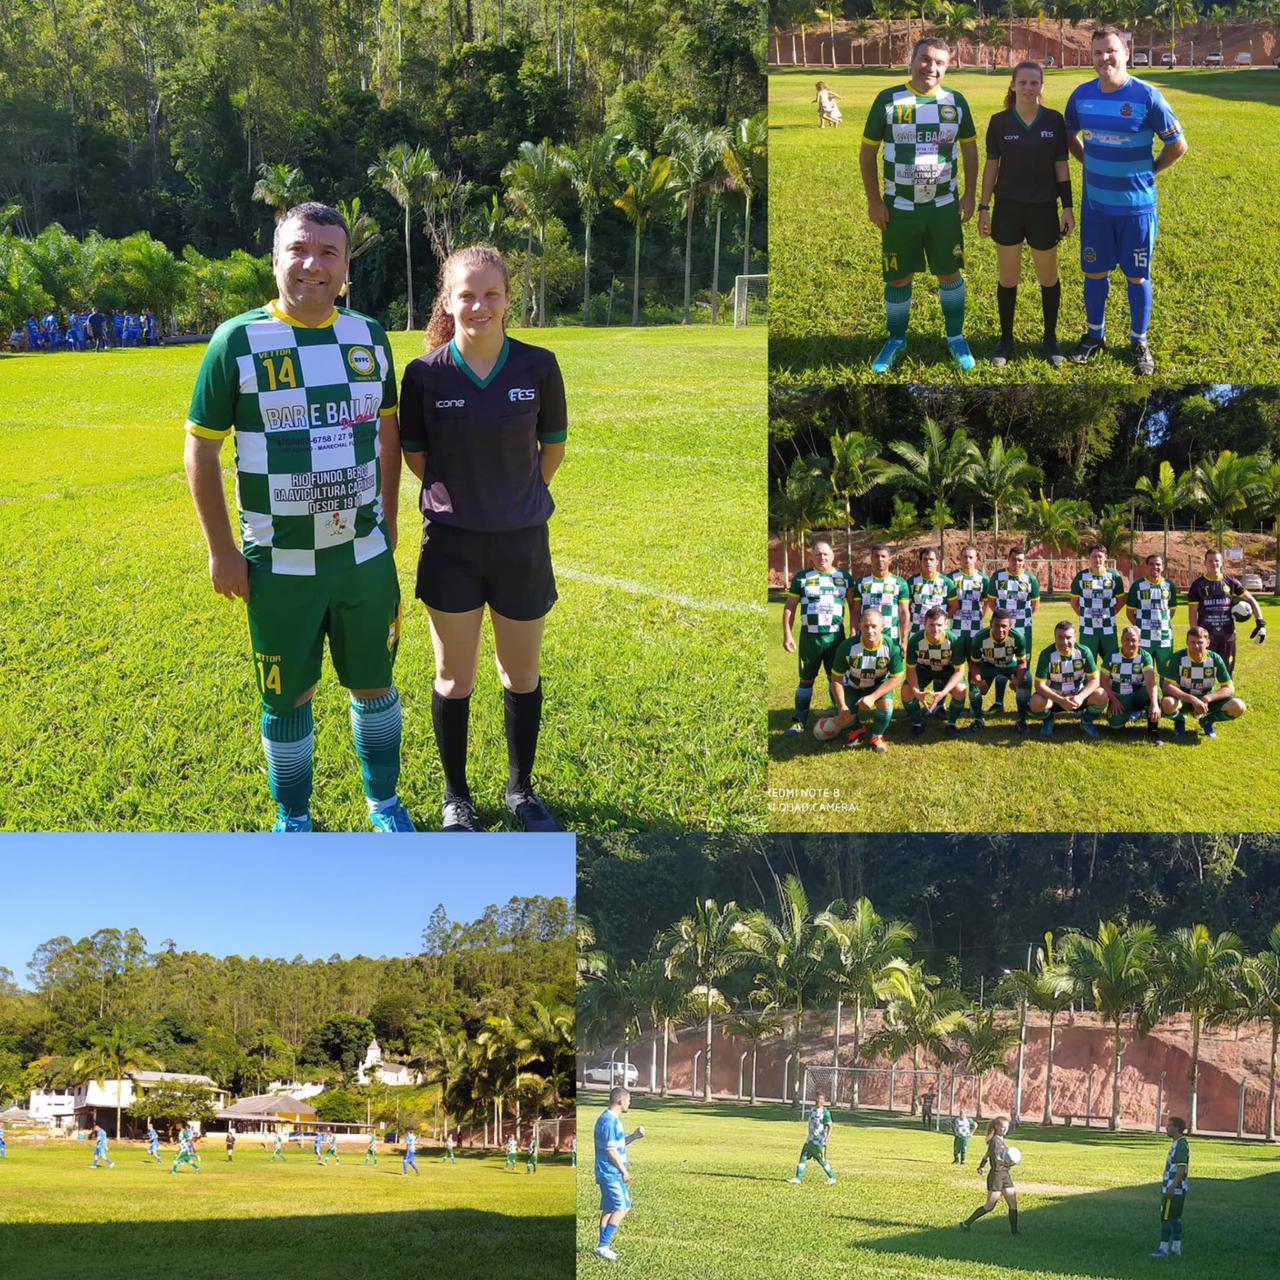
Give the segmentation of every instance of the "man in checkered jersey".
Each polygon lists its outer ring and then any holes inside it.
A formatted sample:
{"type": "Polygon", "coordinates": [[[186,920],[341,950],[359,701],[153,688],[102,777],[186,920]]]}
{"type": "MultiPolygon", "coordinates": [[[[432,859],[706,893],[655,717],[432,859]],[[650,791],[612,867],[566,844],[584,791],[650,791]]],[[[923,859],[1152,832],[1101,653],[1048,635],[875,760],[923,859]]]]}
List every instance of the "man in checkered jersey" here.
{"type": "Polygon", "coordinates": [[[400,633],[400,595],[393,557],[400,470],[396,380],[388,338],[375,320],[334,307],[349,268],[349,231],[340,213],[320,203],[304,203],[289,210],[276,227],[271,259],[279,297],[223,323],[215,333],[200,367],[188,417],[185,458],[188,481],[208,547],[211,582],[220,595],[245,601],[262,712],[260,725],[278,831],[309,831],[313,746],[312,695],[320,676],[326,636],[338,678],[350,694],[350,715],[371,824],[377,831],[408,832],[414,829],[397,793],[402,713],[391,675],[400,633]],[[234,546],[218,459],[222,443],[233,431],[242,550],[234,546]]]}

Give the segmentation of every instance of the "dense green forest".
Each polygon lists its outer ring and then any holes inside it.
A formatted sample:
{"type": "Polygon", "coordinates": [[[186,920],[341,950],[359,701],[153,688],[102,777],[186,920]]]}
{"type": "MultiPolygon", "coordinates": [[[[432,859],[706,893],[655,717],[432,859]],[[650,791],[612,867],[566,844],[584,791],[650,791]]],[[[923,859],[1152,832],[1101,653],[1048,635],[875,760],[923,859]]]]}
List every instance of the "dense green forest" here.
{"type": "MultiPolygon", "coordinates": [[[[707,295],[718,243],[721,292],[745,259],[764,271],[764,7],[755,0],[543,0],[377,0],[365,6],[302,0],[52,0],[47,4],[0,4],[0,309],[25,314],[43,305],[86,306],[88,285],[56,289],[57,243],[41,249],[38,235],[55,224],[76,239],[144,234],[181,260],[185,250],[213,260],[268,251],[274,209],[310,194],[331,203],[360,201],[359,261],[353,266],[354,303],[400,328],[405,322],[407,256],[418,296],[430,293],[442,250],[484,236],[545,268],[548,313],[572,300],[581,315],[584,235],[591,226],[592,294],[607,290],[615,272],[629,289],[615,310],[626,318],[636,235],[642,231],[644,288],[680,303],[686,256],[693,258],[697,294],[707,295]],[[598,140],[612,141],[607,177],[583,171],[598,140]],[[415,170],[395,178],[384,167],[397,156],[418,158],[415,170]]],[[[167,316],[174,301],[153,296],[148,303],[167,316]]]]}
{"type": "Polygon", "coordinates": [[[340,957],[318,960],[210,955],[181,949],[172,938],[153,949],[136,929],[104,928],[86,938],[55,937],[38,946],[28,966],[28,987],[18,986],[11,971],[0,969],[0,1101],[22,1097],[37,1084],[63,1085],[85,1078],[86,1063],[109,1061],[112,1052],[140,1067],[204,1074],[237,1093],[254,1092],[277,1077],[349,1083],[375,1033],[386,1057],[411,1061],[443,1090],[456,1117],[479,1113],[505,1088],[512,1099],[528,1089],[526,1102],[545,1103],[572,1091],[573,993],[573,908],[564,898],[531,897],[488,908],[480,920],[453,922],[438,905],[424,929],[420,954],[398,958],[340,957]]]}
{"type": "Polygon", "coordinates": [[[1241,934],[1247,949],[1259,950],[1280,918],[1280,838],[1270,835],[979,834],[734,837],[586,837],[579,840],[578,908],[594,927],[597,947],[619,963],[646,958],[655,933],[687,913],[697,897],[736,902],[744,909],[775,910],[780,880],[797,875],[814,903],[869,897],[883,916],[903,919],[915,929],[915,956],[953,985],[976,996],[980,975],[989,979],[1025,961],[1026,947],[1049,931],[1076,929],[1088,933],[1103,919],[1147,920],[1163,932],[1193,922],[1241,934]]]}

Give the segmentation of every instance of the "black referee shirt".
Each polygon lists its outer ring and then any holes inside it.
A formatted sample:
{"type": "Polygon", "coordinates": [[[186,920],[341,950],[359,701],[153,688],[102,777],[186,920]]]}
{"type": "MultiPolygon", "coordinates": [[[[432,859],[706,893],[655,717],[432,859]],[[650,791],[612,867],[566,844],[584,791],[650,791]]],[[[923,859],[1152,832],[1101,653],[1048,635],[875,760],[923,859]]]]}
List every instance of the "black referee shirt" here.
{"type": "Polygon", "coordinates": [[[1189,589],[1187,599],[1197,604],[1197,624],[1212,632],[1233,632],[1236,626],[1231,611],[1234,600],[1244,596],[1244,587],[1240,579],[1226,575],[1217,580],[1202,576],[1194,580],[1189,589]]]}
{"type": "Polygon", "coordinates": [[[1063,116],[1057,111],[1040,107],[1031,124],[1026,124],[1013,108],[997,113],[989,122],[986,139],[987,158],[1000,160],[995,193],[997,197],[1028,203],[1057,202],[1057,186],[1054,161],[1068,159],[1067,133],[1063,116]]]}
{"type": "Polygon", "coordinates": [[[406,452],[426,452],[426,466],[419,508],[429,521],[481,532],[500,532],[533,527],[544,523],[555,508],[539,466],[539,443],[564,443],[568,433],[563,379],[552,352],[508,338],[491,373],[481,380],[469,369],[452,341],[408,363],[403,379],[399,408],[401,443],[406,452]]]}

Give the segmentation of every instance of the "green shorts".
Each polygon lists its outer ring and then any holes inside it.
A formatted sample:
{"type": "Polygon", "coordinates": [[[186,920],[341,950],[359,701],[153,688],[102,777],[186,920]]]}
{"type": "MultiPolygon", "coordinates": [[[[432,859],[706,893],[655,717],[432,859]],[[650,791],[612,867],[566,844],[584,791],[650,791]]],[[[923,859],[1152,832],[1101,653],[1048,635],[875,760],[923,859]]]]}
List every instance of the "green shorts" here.
{"type": "Polygon", "coordinates": [[[1142,647],[1147,649],[1152,658],[1156,673],[1158,686],[1161,673],[1171,657],[1173,651],[1171,646],[1149,646],[1144,644],[1142,647]]]}
{"type": "Polygon", "coordinates": [[[1089,648],[1096,661],[1101,662],[1112,653],[1119,651],[1118,637],[1114,628],[1104,631],[1081,628],[1078,632],[1078,641],[1081,646],[1089,648]]]}
{"type": "MultiPolygon", "coordinates": [[[[951,678],[956,669],[952,666],[936,672],[930,667],[917,665],[914,669],[916,687],[922,692],[930,689],[940,692],[951,678]]],[[[963,678],[949,696],[960,700],[966,693],[966,684],[963,678]]]]}
{"type": "Polygon", "coordinates": [[[952,275],[964,267],[963,237],[958,200],[939,209],[932,207],[910,212],[890,208],[888,226],[882,233],[882,273],[886,281],[895,280],[924,270],[927,261],[930,272],[935,276],[952,275]]]}
{"type": "MultiPolygon", "coordinates": [[[[850,686],[846,681],[843,685],[847,708],[852,711],[861,698],[867,695],[872,690],[863,690],[850,686]]],[[[882,696],[887,703],[891,711],[894,705],[894,695],[892,692],[882,696]]],[[[877,703],[882,699],[876,699],[877,703]]]]}
{"type": "MultiPolygon", "coordinates": [[[[1127,694],[1116,694],[1117,699],[1125,715],[1125,719],[1130,713],[1149,710],[1150,705],[1150,697],[1145,686],[1136,689],[1127,694]]],[[[1111,717],[1116,720],[1120,717],[1111,717]]]]}
{"type": "Polygon", "coordinates": [[[1167,1195],[1162,1196],[1161,1221],[1176,1221],[1182,1219],[1185,1194],[1167,1195]]]}
{"type": "Polygon", "coordinates": [[[325,637],[340,684],[349,689],[375,689],[389,686],[401,628],[400,593],[393,556],[387,553],[341,572],[309,577],[273,574],[250,565],[248,619],[258,691],[267,710],[280,715],[292,710],[300,696],[320,679],[325,637]]]}
{"type": "Polygon", "coordinates": [[[817,1160],[822,1163],[826,1162],[825,1146],[820,1144],[811,1143],[806,1141],[802,1149],[799,1159],[802,1161],[806,1161],[811,1158],[817,1160]]]}
{"type": "Polygon", "coordinates": [[[799,678],[802,683],[813,683],[820,668],[824,668],[829,677],[836,650],[845,637],[844,630],[841,626],[837,631],[828,635],[806,632],[801,633],[798,643],[799,678]]]}
{"type": "MultiPolygon", "coordinates": [[[[980,663],[977,667],[981,680],[989,686],[997,677],[1012,680],[1018,673],[1018,667],[1010,668],[999,667],[986,663],[980,663]]],[[[1024,673],[1027,668],[1023,668],[1024,673]]]]}

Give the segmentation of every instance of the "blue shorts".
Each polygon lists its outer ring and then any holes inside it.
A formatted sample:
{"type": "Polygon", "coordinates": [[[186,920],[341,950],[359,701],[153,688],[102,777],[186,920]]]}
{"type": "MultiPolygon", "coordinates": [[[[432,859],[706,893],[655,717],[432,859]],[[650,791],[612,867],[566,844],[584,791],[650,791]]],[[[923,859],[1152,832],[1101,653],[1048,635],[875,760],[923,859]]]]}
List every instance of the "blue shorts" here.
{"type": "Polygon", "coordinates": [[[1109,273],[1119,265],[1126,277],[1141,279],[1150,278],[1158,219],[1156,208],[1118,215],[1103,213],[1084,203],[1082,207],[1080,224],[1081,268],[1084,273],[1109,273]]]}
{"type": "Polygon", "coordinates": [[[620,1179],[597,1179],[601,1197],[600,1213],[610,1213],[620,1210],[629,1210],[631,1206],[631,1199],[629,1186],[620,1179]]]}

